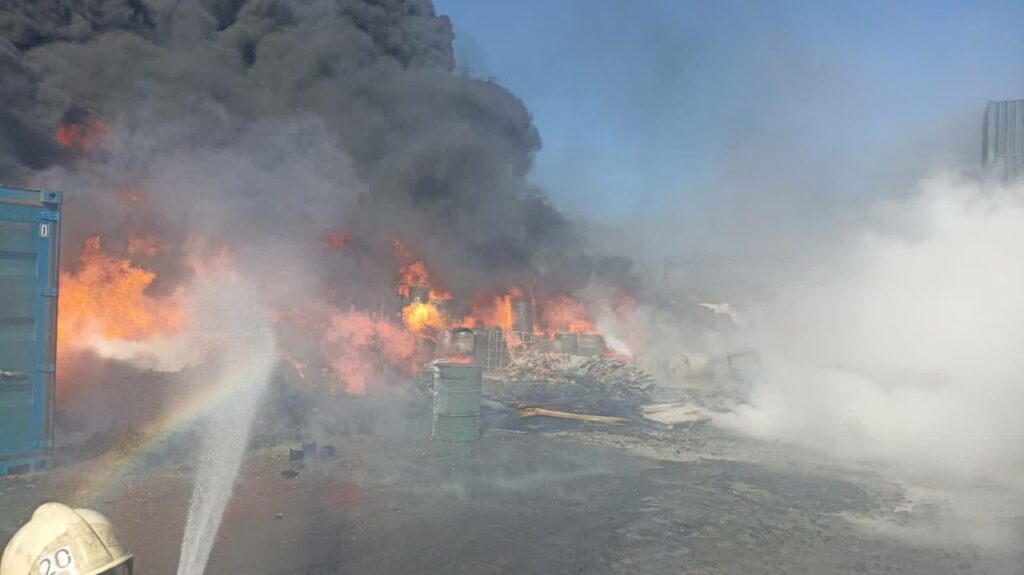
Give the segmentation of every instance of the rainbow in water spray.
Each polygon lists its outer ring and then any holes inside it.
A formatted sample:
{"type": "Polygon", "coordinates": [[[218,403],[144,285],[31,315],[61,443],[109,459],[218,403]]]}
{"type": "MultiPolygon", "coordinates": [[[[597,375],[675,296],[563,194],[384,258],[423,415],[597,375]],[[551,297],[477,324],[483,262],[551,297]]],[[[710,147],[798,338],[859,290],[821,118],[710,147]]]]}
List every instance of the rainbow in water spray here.
{"type": "Polygon", "coordinates": [[[222,380],[196,390],[155,420],[148,422],[141,431],[142,439],[126,449],[111,451],[94,462],[94,470],[86,473],[75,491],[86,503],[100,501],[114,494],[123,487],[147,455],[213,411],[217,406],[230,399],[235,391],[247,383],[244,378],[221,378],[222,380]]]}

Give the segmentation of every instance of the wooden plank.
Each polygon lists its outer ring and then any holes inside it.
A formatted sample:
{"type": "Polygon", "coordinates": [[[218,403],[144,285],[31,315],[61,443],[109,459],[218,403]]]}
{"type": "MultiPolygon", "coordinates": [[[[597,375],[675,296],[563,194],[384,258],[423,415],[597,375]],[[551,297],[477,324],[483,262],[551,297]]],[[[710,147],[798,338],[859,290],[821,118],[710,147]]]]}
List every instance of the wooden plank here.
{"type": "Polygon", "coordinates": [[[683,403],[677,404],[663,404],[644,405],[640,408],[644,419],[661,425],[667,428],[672,428],[679,425],[688,425],[704,423],[710,421],[710,416],[702,409],[696,405],[683,403]]]}
{"type": "Polygon", "coordinates": [[[595,423],[608,424],[615,425],[629,422],[628,419],[617,417],[575,413],[560,411],[537,407],[521,407],[518,412],[519,417],[523,418],[537,416],[544,416],[595,423]]]}

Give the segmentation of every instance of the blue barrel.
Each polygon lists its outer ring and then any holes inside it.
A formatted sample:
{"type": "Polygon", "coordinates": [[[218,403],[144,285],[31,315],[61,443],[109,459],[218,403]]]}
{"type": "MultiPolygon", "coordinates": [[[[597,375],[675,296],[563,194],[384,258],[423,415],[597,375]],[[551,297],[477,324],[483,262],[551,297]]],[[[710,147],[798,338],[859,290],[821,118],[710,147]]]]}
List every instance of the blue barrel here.
{"type": "Polygon", "coordinates": [[[432,438],[435,440],[457,442],[469,442],[479,439],[480,409],[482,389],[482,369],[479,365],[455,363],[438,363],[435,379],[432,438]]]}
{"type": "Polygon", "coordinates": [[[0,186],[0,475],[41,469],[51,456],[55,373],[57,307],[61,196],[60,192],[17,189],[0,186]]]}

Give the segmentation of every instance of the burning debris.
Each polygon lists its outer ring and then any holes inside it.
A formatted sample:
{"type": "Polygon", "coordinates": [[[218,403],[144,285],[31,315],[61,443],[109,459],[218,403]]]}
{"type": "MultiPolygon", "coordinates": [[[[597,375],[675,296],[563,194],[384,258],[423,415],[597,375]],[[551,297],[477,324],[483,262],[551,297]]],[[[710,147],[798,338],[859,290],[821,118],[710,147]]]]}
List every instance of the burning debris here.
{"type": "MultiPolygon", "coordinates": [[[[413,388],[412,377],[432,361],[478,365],[489,375],[500,374],[513,360],[534,352],[607,355],[592,302],[581,297],[588,282],[631,274],[587,254],[578,230],[526,178],[541,142],[524,105],[498,84],[455,73],[450,23],[425,0],[291,3],[281,0],[169,3],[110,0],[100,10],[88,2],[71,3],[60,10],[35,10],[25,1],[0,5],[0,65],[9,81],[0,86],[0,182],[68,191],[60,240],[65,250],[60,277],[58,399],[70,413],[84,408],[74,395],[90,399],[86,420],[131,428],[124,413],[161,413],[194,384],[189,370],[210,360],[193,331],[199,321],[192,294],[209,270],[222,268],[258,287],[260,303],[273,318],[282,404],[307,406],[323,395],[362,395],[388,383],[413,388]]],[[[281,405],[289,420],[303,421],[302,413],[281,405]]]]}
{"type": "Polygon", "coordinates": [[[577,229],[526,178],[541,141],[523,104],[500,85],[455,73],[451,25],[427,0],[292,3],[281,0],[170,3],[109,0],[100,9],[88,2],[73,2],[57,10],[37,10],[24,1],[0,6],[0,66],[6,73],[0,96],[7,105],[0,117],[0,179],[6,183],[67,189],[75,195],[66,207],[63,244],[82,257],[65,257],[60,318],[62,356],[97,348],[83,343],[97,331],[107,340],[139,342],[175,333],[191,318],[178,296],[196,276],[186,245],[233,252],[237,272],[263,287],[268,302],[283,319],[320,312],[319,321],[303,323],[281,354],[304,366],[327,364],[339,389],[361,394],[369,382],[391,373],[408,373],[415,361],[448,354],[440,340],[451,330],[500,331],[490,341],[500,369],[522,349],[546,348],[590,354],[563,335],[596,332],[596,323],[576,294],[591,279],[631,273],[586,254],[577,229]]]}

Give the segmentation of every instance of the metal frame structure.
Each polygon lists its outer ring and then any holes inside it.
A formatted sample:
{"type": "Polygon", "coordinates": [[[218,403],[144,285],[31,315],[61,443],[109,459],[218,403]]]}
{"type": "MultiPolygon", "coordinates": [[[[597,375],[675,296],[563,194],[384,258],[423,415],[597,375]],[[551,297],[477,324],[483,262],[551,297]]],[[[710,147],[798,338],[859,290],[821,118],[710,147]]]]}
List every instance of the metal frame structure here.
{"type": "Polygon", "coordinates": [[[37,470],[44,467],[52,455],[55,384],[57,309],[61,207],[63,198],[61,192],[22,189],[0,186],[0,297],[0,356],[0,475],[37,470]]]}
{"type": "Polygon", "coordinates": [[[503,372],[513,357],[514,351],[509,348],[513,345],[514,349],[528,351],[535,349],[544,339],[544,335],[511,330],[508,334],[499,329],[493,329],[488,332],[485,360],[483,367],[486,374],[494,374],[503,372]],[[509,344],[509,335],[514,336],[515,344],[509,344]]]}
{"type": "Polygon", "coordinates": [[[982,164],[990,174],[998,177],[1007,183],[1024,177],[1024,100],[988,102],[984,116],[982,138],[982,164]]]}

